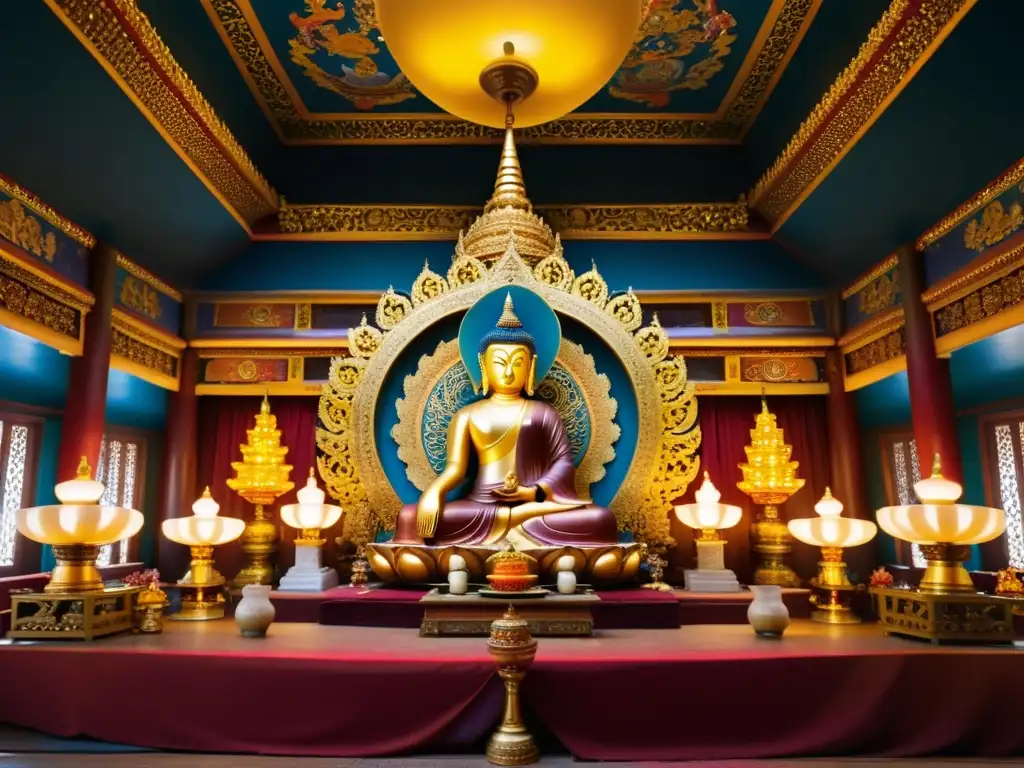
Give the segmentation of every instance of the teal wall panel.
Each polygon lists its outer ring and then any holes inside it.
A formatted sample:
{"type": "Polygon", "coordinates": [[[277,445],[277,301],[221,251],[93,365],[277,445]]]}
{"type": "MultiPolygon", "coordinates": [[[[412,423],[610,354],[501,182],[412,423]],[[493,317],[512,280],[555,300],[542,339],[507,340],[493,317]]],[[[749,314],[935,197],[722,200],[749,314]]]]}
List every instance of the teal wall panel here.
{"type": "Polygon", "coordinates": [[[63,409],[67,388],[68,372],[71,358],[21,333],[0,326],[0,400],[57,409],[63,409]]]}
{"type": "Polygon", "coordinates": [[[144,430],[162,430],[166,422],[168,392],[135,376],[116,370],[110,370],[107,389],[106,420],[108,424],[144,430]]]}
{"type": "MultiPolygon", "coordinates": [[[[758,290],[812,290],[824,287],[820,276],[772,241],[573,241],[565,244],[565,256],[578,275],[590,268],[593,260],[613,290],[692,290],[715,291],[758,290]]],[[[206,290],[233,291],[307,290],[386,290],[389,285],[407,292],[427,259],[434,270],[446,274],[454,248],[451,242],[327,243],[305,242],[256,242],[235,259],[208,275],[202,286],[206,290]]]]}
{"type": "Polygon", "coordinates": [[[856,404],[859,423],[862,429],[874,429],[886,427],[897,427],[908,425],[911,420],[908,378],[905,372],[900,372],[855,391],[854,396],[856,404]]]}

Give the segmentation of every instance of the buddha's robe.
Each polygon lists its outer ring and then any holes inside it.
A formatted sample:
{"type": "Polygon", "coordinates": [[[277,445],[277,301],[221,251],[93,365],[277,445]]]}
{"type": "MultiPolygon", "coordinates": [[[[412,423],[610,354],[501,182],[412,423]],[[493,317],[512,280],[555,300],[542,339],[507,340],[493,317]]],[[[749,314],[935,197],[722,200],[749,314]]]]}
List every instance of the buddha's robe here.
{"type": "MultiPolygon", "coordinates": [[[[475,435],[473,442],[481,461],[474,486],[464,499],[446,501],[434,536],[426,542],[433,545],[487,545],[509,540],[519,546],[528,545],[542,546],[614,544],[618,541],[617,523],[613,513],[589,500],[578,498],[575,491],[575,471],[563,422],[554,407],[539,401],[528,401],[517,431],[500,441],[509,445],[500,455],[493,455],[493,450],[482,451],[475,435]],[[502,487],[507,471],[514,467],[520,486],[543,488],[543,501],[510,502],[494,492],[502,487]]],[[[402,508],[397,523],[395,543],[418,542],[415,503],[402,508]]]]}

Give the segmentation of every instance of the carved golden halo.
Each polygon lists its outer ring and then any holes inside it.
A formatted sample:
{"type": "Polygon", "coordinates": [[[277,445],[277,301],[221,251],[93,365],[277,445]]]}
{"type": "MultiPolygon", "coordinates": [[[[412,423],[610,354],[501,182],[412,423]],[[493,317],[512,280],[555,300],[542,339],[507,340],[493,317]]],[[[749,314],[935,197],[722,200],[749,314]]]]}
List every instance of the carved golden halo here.
{"type": "MultiPolygon", "coordinates": [[[[591,421],[591,442],[576,472],[576,492],[585,498],[590,498],[589,488],[605,476],[605,465],[615,458],[614,445],[620,435],[620,429],[614,421],[618,403],[610,396],[610,382],[606,376],[598,373],[593,357],[585,352],[582,346],[563,338],[556,359],[580,385],[591,421]]],[[[436,476],[421,440],[421,428],[429,396],[439,381],[460,358],[457,340],[440,342],[435,352],[421,358],[416,374],[406,377],[403,388],[406,396],[396,402],[399,418],[392,434],[399,447],[398,456],[406,465],[408,479],[422,492],[436,476]]]]}
{"type": "Polygon", "coordinates": [[[449,316],[469,309],[481,296],[502,285],[521,285],[541,295],[555,311],[578,320],[602,337],[622,362],[634,388],[639,416],[638,441],[627,475],[610,505],[624,529],[631,530],[637,538],[653,544],[671,544],[668,514],[672,502],[681,495],[698,471],[700,434],[693,384],[687,382],[685,361],[679,356],[669,356],[669,338],[657,320],[633,333],[642,309],[636,295],[629,292],[609,300],[607,286],[596,268],[570,281],[572,271],[558,250],[532,270],[518,254],[513,235],[504,254],[491,269],[459,251],[448,274],[461,276],[448,290],[416,305],[391,289],[381,297],[376,317],[387,319],[387,330],[360,326],[360,357],[335,358],[320,401],[319,414],[323,426],[317,430],[318,468],[329,493],[347,509],[346,535],[357,544],[370,541],[376,528],[391,529],[402,505],[381,464],[373,428],[380,388],[392,365],[405,348],[426,329],[449,316]]]}

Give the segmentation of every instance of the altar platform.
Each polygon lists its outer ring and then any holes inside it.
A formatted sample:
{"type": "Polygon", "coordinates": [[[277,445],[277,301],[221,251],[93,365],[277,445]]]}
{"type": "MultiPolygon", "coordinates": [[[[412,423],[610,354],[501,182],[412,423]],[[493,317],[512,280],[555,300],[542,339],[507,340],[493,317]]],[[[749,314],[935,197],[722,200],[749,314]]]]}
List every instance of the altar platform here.
{"type": "MultiPolygon", "coordinates": [[[[698,760],[840,755],[905,757],[944,754],[994,758],[1024,754],[1024,733],[1015,703],[1024,674],[1024,652],[1015,649],[938,647],[884,636],[877,626],[828,627],[797,620],[781,641],[757,639],[747,626],[690,626],[669,630],[606,630],[589,639],[543,639],[522,690],[529,723],[542,740],[558,739],[575,757],[592,760],[698,760]]],[[[333,756],[477,753],[500,718],[501,684],[482,638],[422,639],[415,630],[275,624],[265,640],[243,640],[230,620],[185,625],[168,622],[164,635],[125,635],[90,643],[48,642],[0,645],[0,721],[63,736],[80,735],[124,744],[184,751],[333,756]],[[112,690],[130,693],[131,704],[114,708],[104,703],[112,690]]]]}
{"type": "MultiPolygon", "coordinates": [[[[637,588],[596,592],[602,601],[592,608],[596,629],[673,629],[684,625],[707,624],[746,624],[746,610],[753,598],[749,591],[728,594],[694,593],[679,589],[671,592],[660,592],[637,588]]],[[[427,592],[423,589],[400,589],[376,586],[350,587],[346,585],[316,593],[272,592],[271,599],[277,611],[276,622],[317,623],[334,626],[419,628],[424,610],[420,600],[427,592]]],[[[809,589],[785,589],[782,597],[794,619],[810,617],[809,589]]],[[[229,603],[227,609],[229,616],[233,606],[229,603]]]]}

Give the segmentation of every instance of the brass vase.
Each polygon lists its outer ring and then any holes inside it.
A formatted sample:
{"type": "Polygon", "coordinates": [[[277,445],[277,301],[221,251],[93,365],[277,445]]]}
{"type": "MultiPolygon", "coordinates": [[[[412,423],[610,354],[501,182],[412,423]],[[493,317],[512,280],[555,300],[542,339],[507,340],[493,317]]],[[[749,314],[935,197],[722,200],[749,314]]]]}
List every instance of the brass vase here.
{"type": "Polygon", "coordinates": [[[505,692],[502,723],[488,742],[487,757],[492,764],[504,766],[530,765],[539,761],[540,754],[531,734],[527,730],[522,719],[520,699],[520,685],[536,655],[537,641],[532,638],[529,623],[520,617],[511,604],[503,617],[492,622],[488,650],[498,666],[498,673],[504,683],[505,692]]]}

